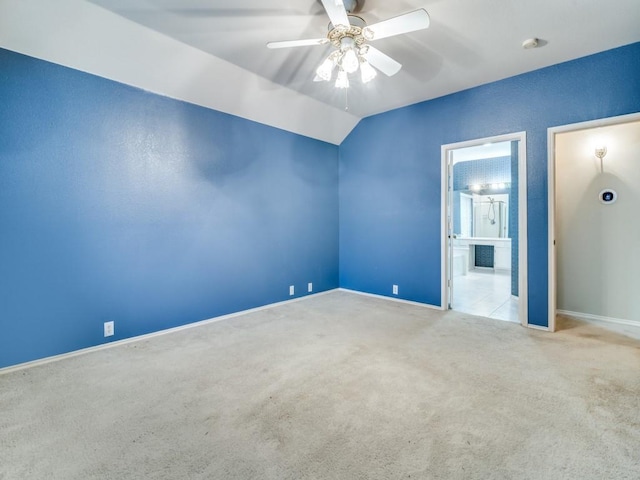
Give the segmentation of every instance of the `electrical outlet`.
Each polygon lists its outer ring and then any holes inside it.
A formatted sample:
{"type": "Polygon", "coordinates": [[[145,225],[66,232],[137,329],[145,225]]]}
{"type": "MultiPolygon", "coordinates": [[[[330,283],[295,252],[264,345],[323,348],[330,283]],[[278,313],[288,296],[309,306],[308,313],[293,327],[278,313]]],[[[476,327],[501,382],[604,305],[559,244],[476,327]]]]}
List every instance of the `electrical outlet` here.
{"type": "Polygon", "coordinates": [[[398,295],[398,285],[393,285],[392,287],[392,291],[394,295],[398,295]]]}
{"type": "Polygon", "coordinates": [[[104,323],[104,337],[113,336],[114,334],[114,321],[109,321],[104,323]]]}
{"type": "Polygon", "coordinates": [[[290,296],[294,295],[295,291],[295,288],[292,284],[289,288],[289,294],[290,296]]]}
{"type": "Polygon", "coordinates": [[[313,290],[313,285],[310,281],[310,283],[308,283],[308,292],[312,292],[313,290]]]}

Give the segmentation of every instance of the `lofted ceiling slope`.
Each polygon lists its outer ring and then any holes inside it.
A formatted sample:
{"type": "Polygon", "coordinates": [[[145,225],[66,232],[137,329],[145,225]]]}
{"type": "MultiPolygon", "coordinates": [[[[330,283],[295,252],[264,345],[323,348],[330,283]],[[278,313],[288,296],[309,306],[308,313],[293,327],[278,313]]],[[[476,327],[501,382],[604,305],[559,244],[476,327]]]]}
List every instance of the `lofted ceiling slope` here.
{"type": "Polygon", "coordinates": [[[640,41],[640,8],[637,0],[539,0],[535,2],[506,2],[502,0],[360,0],[357,14],[370,24],[423,7],[431,16],[431,28],[374,42],[374,46],[404,65],[398,74],[391,77],[379,75],[367,85],[354,81],[347,91],[336,89],[332,83],[312,81],[317,67],[333,48],[329,45],[273,50],[266,49],[266,42],[325,37],[329,21],[319,0],[92,0],[0,0],[0,46],[6,48],[98,75],[164,95],[194,103],[339,145],[361,118],[605,50],[640,41]],[[524,50],[521,42],[530,37],[540,37],[542,48],[524,50]]]}

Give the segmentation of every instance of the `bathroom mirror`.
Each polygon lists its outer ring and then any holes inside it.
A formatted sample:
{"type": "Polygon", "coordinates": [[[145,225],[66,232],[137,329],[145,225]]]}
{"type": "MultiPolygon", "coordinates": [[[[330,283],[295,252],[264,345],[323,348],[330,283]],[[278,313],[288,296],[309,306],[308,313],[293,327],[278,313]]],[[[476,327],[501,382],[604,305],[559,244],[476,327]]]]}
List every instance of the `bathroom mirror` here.
{"type": "Polygon", "coordinates": [[[487,191],[475,192],[468,190],[454,191],[454,208],[453,229],[455,234],[461,237],[490,238],[509,238],[508,228],[509,224],[509,193],[492,193],[487,191]]]}
{"type": "Polygon", "coordinates": [[[452,209],[453,231],[457,236],[469,238],[510,238],[509,225],[511,185],[511,171],[513,160],[511,153],[512,147],[509,141],[453,151],[452,182],[452,209]]]}

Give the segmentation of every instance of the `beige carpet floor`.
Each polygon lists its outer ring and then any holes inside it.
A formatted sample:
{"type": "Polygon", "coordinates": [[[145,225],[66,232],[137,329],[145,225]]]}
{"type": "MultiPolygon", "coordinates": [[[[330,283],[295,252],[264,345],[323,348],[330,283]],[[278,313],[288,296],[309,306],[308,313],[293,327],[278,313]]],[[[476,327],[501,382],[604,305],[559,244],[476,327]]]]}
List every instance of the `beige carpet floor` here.
{"type": "Polygon", "coordinates": [[[526,329],[516,324],[336,291],[222,321],[0,375],[0,480],[29,479],[489,479],[640,479],[640,341],[566,319],[556,334],[526,329]]]}

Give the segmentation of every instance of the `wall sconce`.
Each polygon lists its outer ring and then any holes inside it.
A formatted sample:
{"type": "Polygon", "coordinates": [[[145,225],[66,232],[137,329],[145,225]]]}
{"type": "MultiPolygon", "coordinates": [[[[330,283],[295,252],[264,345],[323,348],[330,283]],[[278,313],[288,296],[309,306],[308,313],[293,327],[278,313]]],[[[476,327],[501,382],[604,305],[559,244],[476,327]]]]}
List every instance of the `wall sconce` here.
{"type": "Polygon", "coordinates": [[[603,173],[603,158],[606,156],[607,152],[607,147],[605,146],[597,146],[595,149],[595,155],[600,161],[601,169],[601,173],[603,173]]]}

